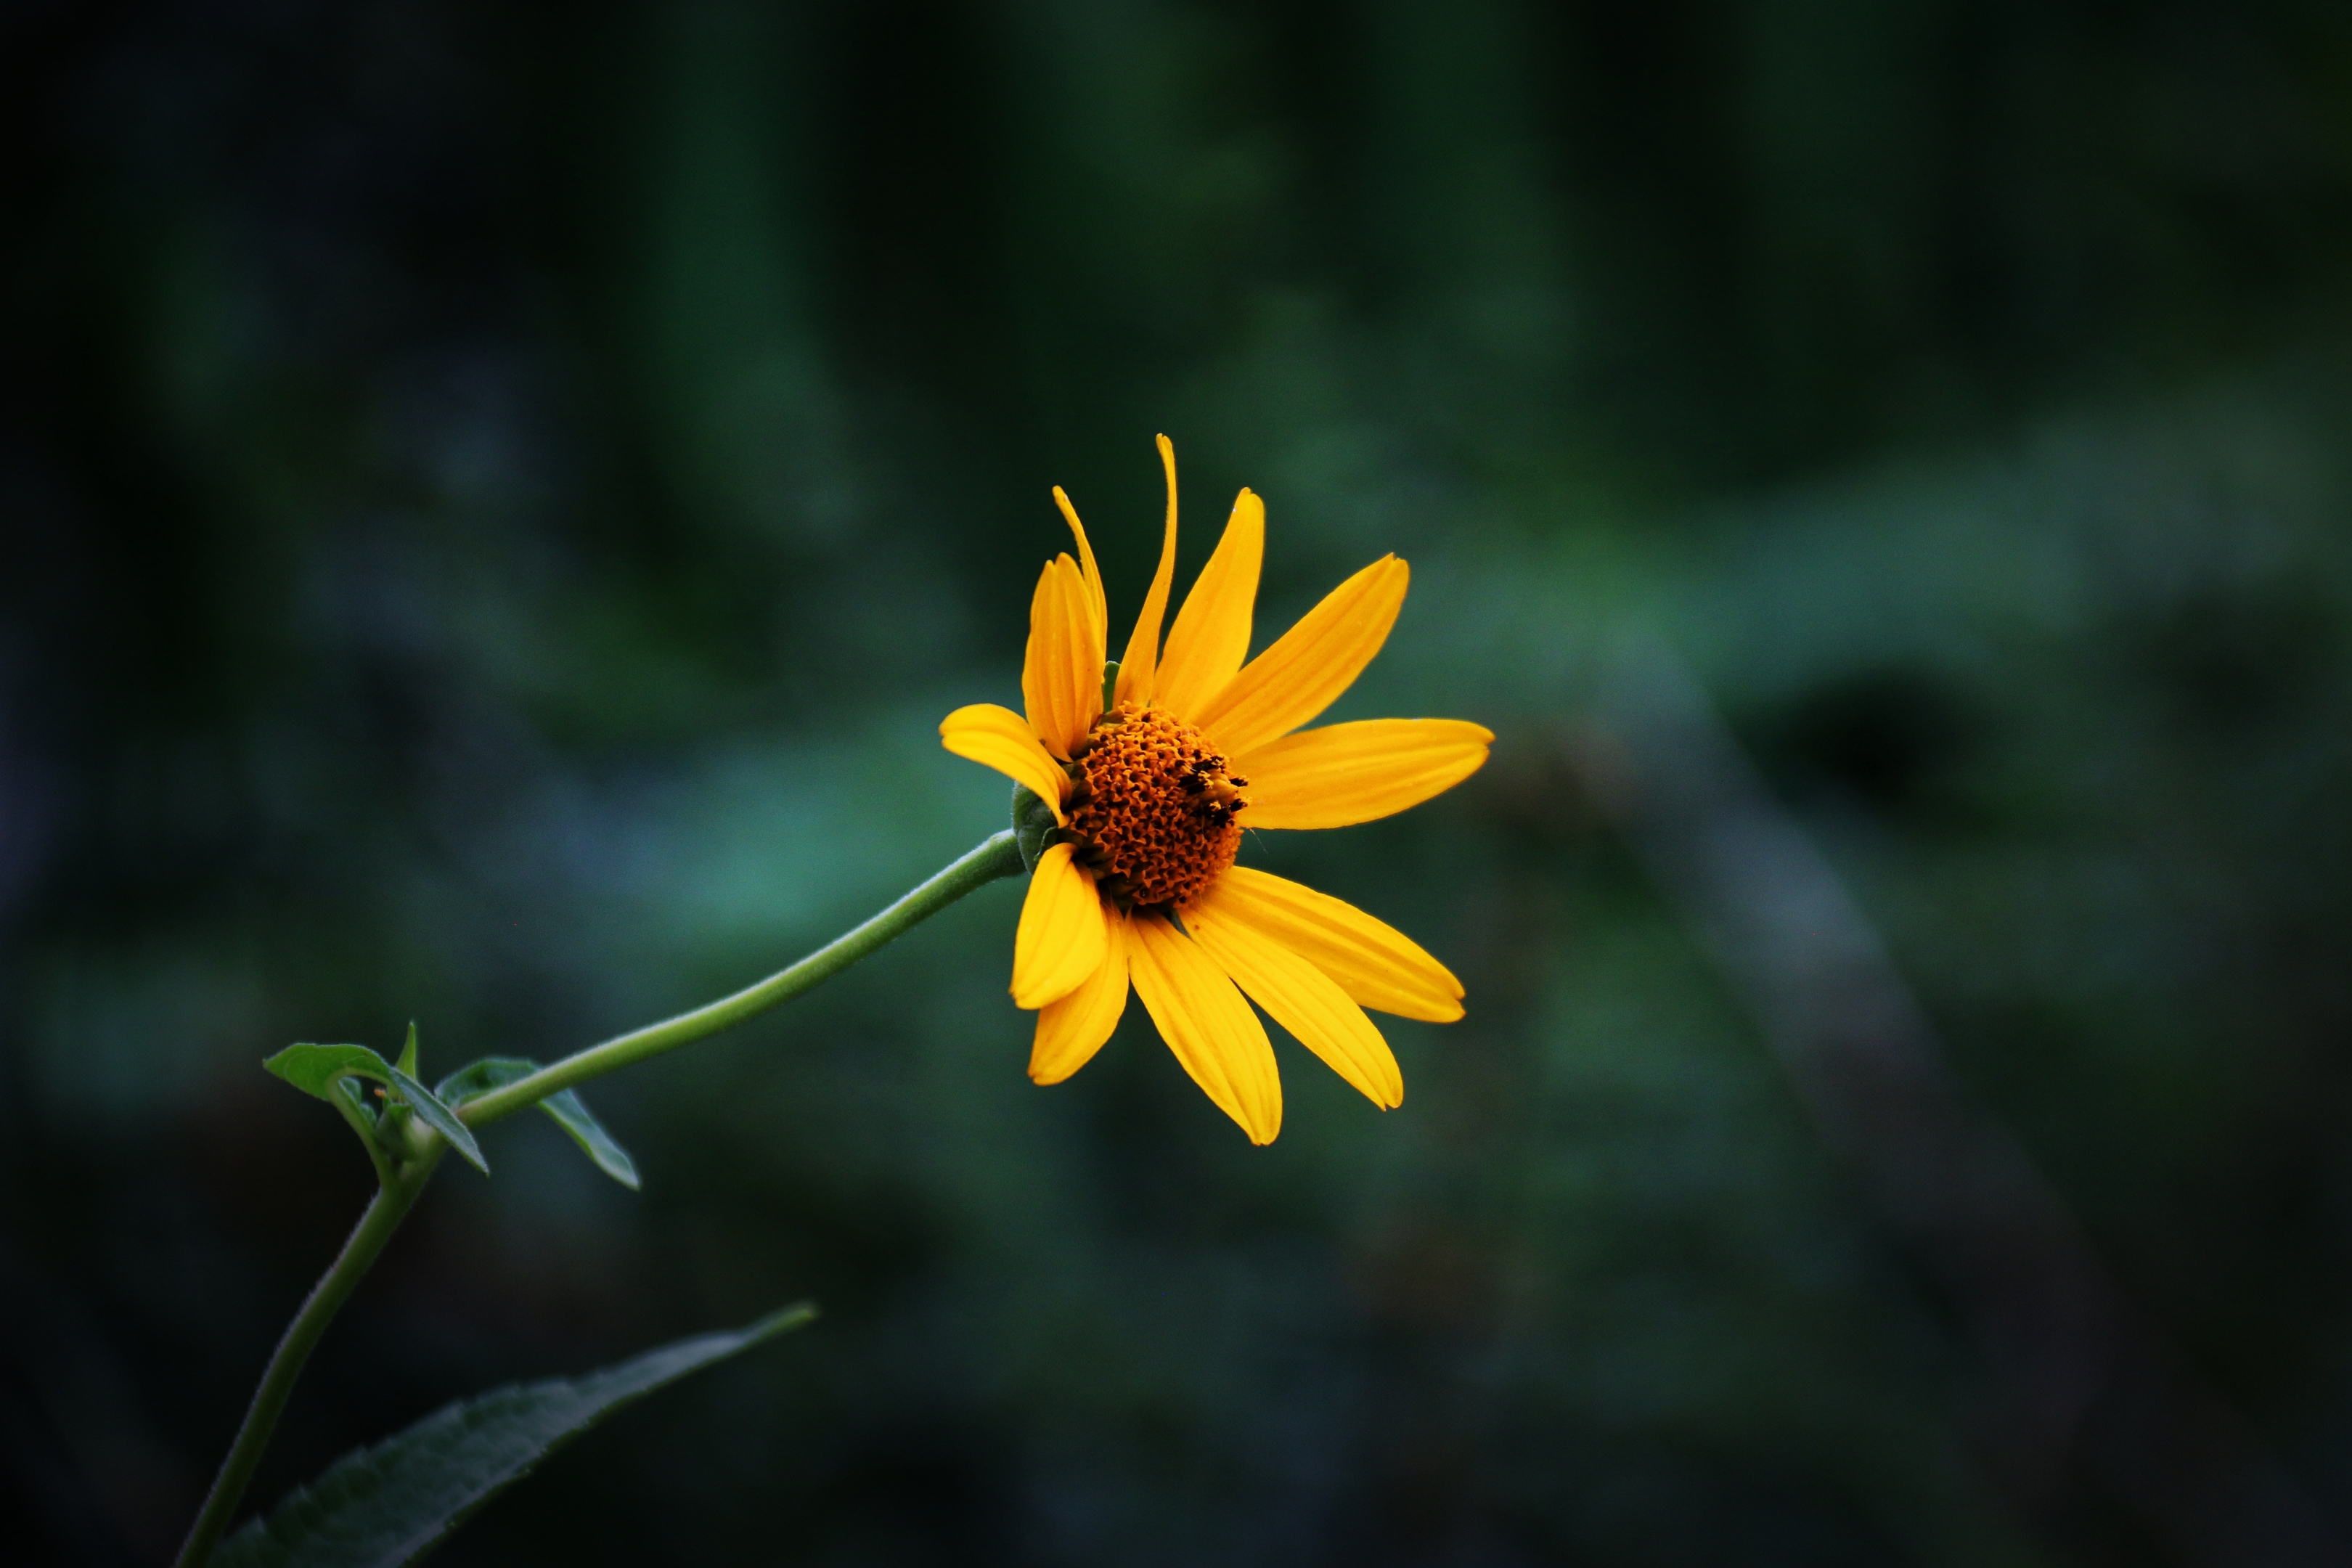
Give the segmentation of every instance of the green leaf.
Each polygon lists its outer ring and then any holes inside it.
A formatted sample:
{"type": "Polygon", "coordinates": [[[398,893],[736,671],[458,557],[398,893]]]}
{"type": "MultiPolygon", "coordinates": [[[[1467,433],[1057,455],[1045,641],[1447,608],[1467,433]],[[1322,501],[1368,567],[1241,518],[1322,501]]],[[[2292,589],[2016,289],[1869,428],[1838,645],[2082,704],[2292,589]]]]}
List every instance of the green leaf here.
{"type": "Polygon", "coordinates": [[[631,1400],[814,1319],[816,1308],[804,1302],[769,1316],[738,1332],[707,1334],[662,1347],[614,1367],[578,1377],[508,1387],[446,1406],[382,1444],[354,1451],[335,1462],[308,1489],[299,1489],[227,1540],[211,1560],[212,1568],[395,1568],[415,1562],[492,1497],[522,1477],[547,1454],[631,1400]]]}
{"type": "Polygon", "coordinates": [[[446,1075],[435,1088],[435,1093],[452,1107],[460,1107],[467,1102],[536,1072],[540,1064],[530,1058],[509,1057],[483,1058],[446,1075]]]}
{"type": "MultiPolygon", "coordinates": [[[[265,1060],[265,1068],[307,1092],[341,1107],[355,1102],[343,1082],[350,1078],[368,1079],[391,1087],[420,1119],[447,1140],[469,1162],[487,1174],[488,1168],[474,1137],[444,1102],[404,1069],[388,1065],[379,1054],[365,1046],[298,1043],[265,1060]]],[[[373,1119],[362,1098],[355,1101],[373,1122],[373,1119]]]]}
{"type": "Polygon", "coordinates": [[[464,1159],[487,1175],[488,1167],[472,1133],[446,1103],[408,1073],[396,1068],[389,1069],[392,1083],[420,1120],[446,1139],[464,1159]]]}
{"type": "Polygon", "coordinates": [[[263,1065],[268,1071],[335,1107],[360,1139],[381,1183],[389,1185],[394,1179],[393,1149],[399,1140],[390,1136],[376,1106],[354,1086],[354,1079],[388,1082],[391,1070],[377,1053],[362,1046],[298,1043],[268,1058],[263,1065]]]}
{"type": "MultiPolygon", "coordinates": [[[[632,1157],[613,1138],[573,1089],[564,1089],[538,1102],[539,1108],[561,1127],[603,1172],[631,1190],[637,1190],[641,1183],[632,1157]]],[[[537,1061],[520,1058],[487,1058],[468,1065],[443,1079],[435,1091],[453,1107],[526,1077],[539,1069],[537,1061]]]]}
{"type": "Polygon", "coordinates": [[[400,1071],[414,1076],[417,1073],[419,1058],[416,1023],[413,1019],[409,1022],[404,1047],[396,1066],[400,1071]]]}
{"type": "Polygon", "coordinates": [[[452,1107],[460,1107],[469,1100],[511,1083],[536,1070],[539,1064],[529,1058],[508,1057],[482,1058],[446,1075],[435,1087],[435,1093],[452,1107]]]}
{"type": "Polygon", "coordinates": [[[378,1120],[378,1111],[365,1095],[359,1091],[350,1079],[338,1079],[331,1083],[331,1103],[337,1103],[340,1109],[346,1109],[348,1113],[355,1113],[359,1120],[357,1125],[372,1137],[378,1120]]]}
{"type": "Polygon", "coordinates": [[[346,1079],[356,1077],[391,1085],[393,1069],[376,1051],[363,1046],[299,1043],[289,1047],[264,1061],[264,1068],[306,1092],[331,1103],[337,1102],[338,1086],[346,1079]]]}
{"type": "Polygon", "coordinates": [[[541,1109],[561,1126],[600,1170],[630,1190],[639,1189],[639,1177],[632,1157],[614,1141],[582,1100],[575,1090],[564,1089],[539,1102],[541,1109]]]}

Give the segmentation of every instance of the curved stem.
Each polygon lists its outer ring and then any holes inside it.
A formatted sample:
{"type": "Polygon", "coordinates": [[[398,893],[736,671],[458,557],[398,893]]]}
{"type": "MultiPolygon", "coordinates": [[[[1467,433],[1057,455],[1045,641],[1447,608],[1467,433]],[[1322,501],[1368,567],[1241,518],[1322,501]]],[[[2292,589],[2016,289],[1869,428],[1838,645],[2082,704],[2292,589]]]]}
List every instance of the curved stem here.
{"type": "Polygon", "coordinates": [[[430,1151],[378,1191],[331,1266],[314,1287],[278,1344],[235,1439],[176,1562],[179,1568],[197,1568],[207,1560],[230,1522],[302,1368],[328,1326],[394,1232],[430,1178],[446,1144],[436,1138],[430,1151]]]}
{"type": "Polygon", "coordinates": [[[469,1127],[488,1124],[568,1088],[730,1027],[796,996],[873,952],[907,930],[989,882],[1023,873],[1024,868],[1013,831],[994,835],[866,921],[782,971],[731,995],[582,1050],[502,1088],[466,1101],[456,1112],[469,1127]]]}
{"type": "MultiPolygon", "coordinates": [[[[730,996],[585,1049],[458,1108],[457,1113],[469,1126],[488,1123],[564,1089],[741,1023],[807,991],[982,886],[1025,870],[1013,832],[997,833],[867,921],[777,973],[730,996]]],[[[382,1156],[365,1125],[356,1121],[383,1183],[332,1265],[312,1290],[277,1346],[242,1425],[177,1562],[178,1568],[201,1568],[226,1531],[303,1365],[335,1315],[415,1203],[448,1145],[436,1134],[422,1133],[413,1159],[397,1171],[382,1156]]]]}

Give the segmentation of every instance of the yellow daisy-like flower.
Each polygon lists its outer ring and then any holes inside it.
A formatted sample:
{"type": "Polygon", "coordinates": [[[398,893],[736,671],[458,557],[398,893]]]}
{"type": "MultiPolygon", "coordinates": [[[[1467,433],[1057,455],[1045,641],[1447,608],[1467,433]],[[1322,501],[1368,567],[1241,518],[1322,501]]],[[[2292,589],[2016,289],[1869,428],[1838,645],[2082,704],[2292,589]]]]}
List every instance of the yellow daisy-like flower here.
{"type": "Polygon", "coordinates": [[[1053,492],[1078,546],[1045,565],[1034,595],[1023,682],[1026,718],[994,703],[959,708],[940,727],[947,750],[1000,771],[1038,795],[1058,826],[1036,858],[1015,938],[1012,997],[1038,1015],[1029,1075],[1041,1085],[1068,1079],[1110,1037],[1132,987],[1186,1072],[1259,1145],[1278,1134],[1283,1105],[1275,1058],[1252,1001],[1379,1106],[1402,1104],[1402,1071],[1365,1008],[1443,1023],[1461,1017],[1463,988],[1448,970],[1404,935],[1339,900],[1234,861],[1243,829],[1328,829],[1384,817],[1440,794],[1479,768],[1494,737],[1481,725],[1453,720],[1374,720],[1300,731],[1344,692],[1383,644],[1407,592],[1407,563],[1390,554],[1347,579],[1280,638],[1245,663],[1264,544],[1264,504],[1247,488],[1160,647],[1176,551],[1177,490],[1172,446],[1158,437],[1168,486],[1165,544],[1153,581],[1120,661],[1107,668],[1108,605],[1093,553],[1075,509],[1058,486],[1053,492]]]}

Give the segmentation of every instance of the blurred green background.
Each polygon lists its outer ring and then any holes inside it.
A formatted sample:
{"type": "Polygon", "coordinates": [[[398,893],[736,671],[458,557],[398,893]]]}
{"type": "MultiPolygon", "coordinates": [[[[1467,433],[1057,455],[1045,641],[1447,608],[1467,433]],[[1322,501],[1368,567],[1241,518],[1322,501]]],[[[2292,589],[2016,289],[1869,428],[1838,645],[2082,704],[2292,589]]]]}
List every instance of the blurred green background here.
{"type": "Polygon", "coordinates": [[[949,708],[1016,697],[1030,581],[1064,538],[1046,489],[1066,484],[1089,522],[1124,625],[1158,548],[1157,430],[1176,440],[1187,493],[1186,581],[1242,483],[1270,508],[1261,642],[1346,573],[1392,548],[1416,569],[1396,636],[1336,716],[1455,714],[1498,731],[1487,771],[1403,819],[1245,849],[1411,931],[1467,984],[1464,1023],[1389,1025],[1409,1093],[1384,1117],[1286,1040],[1286,1131],[1256,1151],[1186,1080],[1140,1015],[1070,1084],[1037,1090],[1005,984],[1018,889],[991,888],[785,1013],[591,1090],[647,1179],[627,1194],[535,1118],[488,1137],[494,1180],[451,1168],[316,1359],[255,1489],[258,1502],[449,1398],[818,1298],[822,1324],[630,1412],[493,1507],[441,1560],[498,1563],[1769,1564],[2339,1562],[2352,1524],[2352,9],[2320,0],[1660,0],[1656,5],[1065,0],[595,5],[19,1],[0,16],[0,1505],[11,1563],[165,1561],[281,1324],[364,1200],[370,1173],[336,1120],[257,1068],[289,1040],[423,1041],[428,1078],[486,1052],[551,1056],[766,973],[1003,823],[1004,784],[936,745],[949,708]],[[1918,1000],[1958,1103],[2021,1148],[2139,1328],[2067,1339],[1987,1310],[1970,1280],[2050,1278],[2013,1231],[1956,1248],[1903,1220],[1865,1153],[1901,1130],[1825,1124],[1763,1017],[1579,772],[1617,647],[1678,661],[1760,773],[1753,798],[1827,859],[1918,1000]],[[2110,1370],[2138,1354],[2203,1391],[2150,1416],[2110,1370]],[[2171,1422],[2224,1458],[2187,1477],[2129,1440],[2171,1422]],[[2269,1503],[2165,1514],[2221,1474],[2269,1503]],[[2046,1453],[2000,1411],[2058,1409],[2046,1453]]]}

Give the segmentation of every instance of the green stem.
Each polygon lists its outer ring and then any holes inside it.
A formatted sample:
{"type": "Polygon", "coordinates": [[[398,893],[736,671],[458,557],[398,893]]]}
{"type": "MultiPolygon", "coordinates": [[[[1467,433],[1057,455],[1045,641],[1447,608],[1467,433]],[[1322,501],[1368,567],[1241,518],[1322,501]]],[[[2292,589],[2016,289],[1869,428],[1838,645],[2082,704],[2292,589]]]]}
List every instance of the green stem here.
{"type": "Polygon", "coordinates": [[[997,833],[869,920],[783,970],[731,995],[586,1048],[498,1089],[466,1101],[456,1112],[469,1126],[485,1125],[571,1087],[733,1026],[798,995],[876,951],[908,929],[991,881],[1021,874],[1024,868],[1012,830],[997,833]]]}
{"type": "Polygon", "coordinates": [[[178,1558],[178,1568],[197,1568],[206,1562],[231,1521],[300,1372],[328,1326],[421,1194],[446,1145],[436,1138],[430,1149],[375,1194],[332,1265],[314,1287],[278,1344],[235,1439],[178,1558]]]}
{"type": "MultiPolygon", "coordinates": [[[[997,833],[869,920],[777,973],[724,999],[585,1049],[458,1108],[458,1115],[469,1125],[486,1124],[578,1083],[723,1030],[796,997],[984,884],[1024,871],[1013,832],[997,833]]],[[[380,1153],[365,1124],[356,1121],[383,1183],[332,1266],[319,1281],[282,1338],[177,1563],[179,1568],[201,1568],[227,1528],[302,1367],[327,1327],[421,1193],[448,1144],[420,1129],[414,1157],[397,1170],[380,1153]]]]}

